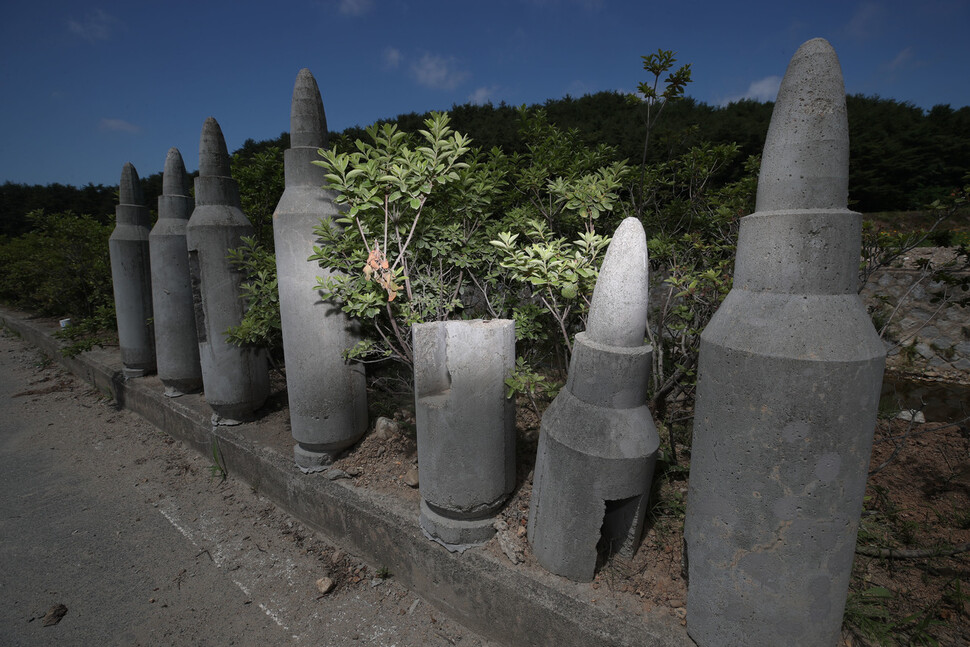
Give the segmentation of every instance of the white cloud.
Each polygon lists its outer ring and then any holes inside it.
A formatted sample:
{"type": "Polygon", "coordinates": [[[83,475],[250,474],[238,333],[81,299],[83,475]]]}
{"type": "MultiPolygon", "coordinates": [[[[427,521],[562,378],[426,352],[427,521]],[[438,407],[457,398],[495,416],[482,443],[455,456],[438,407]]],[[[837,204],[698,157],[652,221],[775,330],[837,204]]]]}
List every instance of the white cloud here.
{"type": "Polygon", "coordinates": [[[915,62],[914,51],[912,47],[906,47],[888,64],[888,68],[892,71],[912,67],[915,62]]]}
{"type": "Polygon", "coordinates": [[[344,15],[350,15],[357,16],[362,15],[370,10],[373,5],[373,0],[340,0],[338,7],[339,12],[344,15]]]}
{"type": "Polygon", "coordinates": [[[883,23],[884,9],[879,3],[869,1],[861,4],[843,30],[847,37],[857,40],[867,40],[877,35],[880,31],[883,23]]]}
{"type": "Polygon", "coordinates": [[[458,67],[458,61],[453,57],[443,57],[426,53],[419,61],[411,65],[411,71],[418,83],[427,87],[437,89],[452,90],[468,77],[468,73],[458,67]]]}
{"type": "Polygon", "coordinates": [[[80,21],[72,19],[68,21],[68,27],[71,32],[89,41],[107,40],[114,26],[118,23],[117,19],[100,9],[95,9],[88,12],[83,20],[80,21]]]}
{"type": "Polygon", "coordinates": [[[752,82],[745,93],[728,97],[721,102],[721,105],[726,105],[730,103],[746,99],[765,102],[770,101],[775,101],[783,77],[773,75],[752,82]]]}
{"type": "Polygon", "coordinates": [[[580,80],[573,80],[568,86],[565,93],[574,98],[578,98],[590,93],[593,89],[591,85],[584,81],[580,80]]]}
{"type": "Polygon", "coordinates": [[[389,68],[396,69],[401,63],[403,56],[399,49],[392,47],[387,47],[384,51],[383,56],[385,65],[389,68]]]}
{"type": "Polygon", "coordinates": [[[499,86],[486,86],[480,87],[473,91],[468,97],[469,102],[476,105],[482,105],[490,102],[495,94],[499,89],[499,86]]]}
{"type": "Polygon", "coordinates": [[[99,130],[104,131],[116,132],[135,133],[141,132],[141,127],[121,119],[106,118],[102,118],[99,123],[99,130]]]}

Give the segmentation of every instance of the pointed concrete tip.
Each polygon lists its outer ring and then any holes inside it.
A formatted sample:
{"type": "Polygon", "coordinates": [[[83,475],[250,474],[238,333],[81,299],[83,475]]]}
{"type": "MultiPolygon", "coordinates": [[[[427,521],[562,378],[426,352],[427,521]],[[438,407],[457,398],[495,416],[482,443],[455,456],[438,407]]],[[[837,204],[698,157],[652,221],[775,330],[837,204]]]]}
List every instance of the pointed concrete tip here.
{"type": "Polygon", "coordinates": [[[839,60],[833,48],[825,39],[817,38],[804,43],[793,56],[779,90],[765,143],[758,188],[757,211],[768,211],[788,209],[845,209],[847,205],[849,144],[844,84],[839,60]]]}
{"type": "Polygon", "coordinates": [[[182,156],[177,148],[171,147],[167,154],[163,171],[162,190],[163,195],[187,196],[189,193],[185,168],[182,156]]]}
{"type": "Polygon", "coordinates": [[[291,148],[303,147],[324,148],[327,144],[327,124],[321,95],[317,83],[308,68],[302,68],[299,73],[296,80],[292,98],[290,144],[291,148]]]}
{"type": "Polygon", "coordinates": [[[229,157],[225,140],[219,124],[213,117],[208,117],[204,124],[200,140],[199,159],[199,175],[204,176],[231,177],[229,157]]]}
{"type": "Polygon", "coordinates": [[[587,321],[586,335],[590,340],[604,345],[624,347],[638,347],[643,345],[647,321],[648,293],[648,255],[645,233],[639,219],[631,217],[625,219],[616,230],[606,253],[593,294],[590,310],[587,321]]]}
{"type": "Polygon", "coordinates": [[[141,185],[136,169],[129,161],[123,167],[119,188],[119,204],[128,205],[134,205],[143,206],[144,200],[141,185]]]}

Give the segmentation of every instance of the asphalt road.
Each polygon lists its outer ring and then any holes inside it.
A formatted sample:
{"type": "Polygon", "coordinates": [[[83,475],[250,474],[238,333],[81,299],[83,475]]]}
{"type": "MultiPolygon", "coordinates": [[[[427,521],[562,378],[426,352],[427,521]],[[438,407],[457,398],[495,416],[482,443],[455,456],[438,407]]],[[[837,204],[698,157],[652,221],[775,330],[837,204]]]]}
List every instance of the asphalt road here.
{"type": "Polygon", "coordinates": [[[212,461],[197,455],[55,366],[7,331],[0,332],[0,644],[7,647],[41,645],[271,645],[490,646],[488,642],[442,616],[390,577],[385,579],[289,517],[238,480],[222,478],[212,461]],[[59,622],[45,627],[44,616],[57,604],[68,609],[59,622]],[[337,582],[333,591],[322,596],[315,583],[324,576],[337,582]]]}

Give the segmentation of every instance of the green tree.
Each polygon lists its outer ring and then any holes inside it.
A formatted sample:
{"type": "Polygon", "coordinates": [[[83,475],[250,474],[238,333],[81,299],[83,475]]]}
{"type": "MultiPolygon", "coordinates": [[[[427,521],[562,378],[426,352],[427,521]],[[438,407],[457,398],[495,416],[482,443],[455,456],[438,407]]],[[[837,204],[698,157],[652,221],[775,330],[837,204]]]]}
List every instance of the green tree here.
{"type": "Polygon", "coordinates": [[[464,292],[472,288],[482,242],[483,225],[504,176],[504,157],[497,151],[490,156],[472,152],[469,139],[451,128],[447,113],[432,113],[415,137],[390,124],[374,125],[366,129],[370,141],[357,140],[355,152],[341,153],[335,148],[321,153],[329,188],[337,192],[336,202],[346,208],[344,217],[322,223],[317,232],[321,241],[311,258],[335,273],[317,285],[326,298],[338,303],[345,312],[364,323],[369,335],[347,354],[362,361],[390,358],[412,365],[410,326],[415,323],[447,319],[461,312],[464,292]],[[453,211],[456,202],[464,206],[453,211]]]}
{"type": "Polygon", "coordinates": [[[91,216],[74,214],[70,212],[48,214],[42,211],[35,211],[26,215],[32,231],[0,244],[0,297],[14,304],[46,315],[67,316],[80,320],[103,314],[104,309],[113,307],[112,283],[108,247],[108,240],[114,224],[103,224],[91,216]]]}

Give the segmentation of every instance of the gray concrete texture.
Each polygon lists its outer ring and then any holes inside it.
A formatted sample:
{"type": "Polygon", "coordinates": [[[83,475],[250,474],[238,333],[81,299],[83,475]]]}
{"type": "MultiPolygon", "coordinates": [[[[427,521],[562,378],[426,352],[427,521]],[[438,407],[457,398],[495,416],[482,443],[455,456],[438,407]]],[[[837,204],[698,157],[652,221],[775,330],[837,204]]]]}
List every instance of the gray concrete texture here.
{"type": "Polygon", "coordinates": [[[149,236],[154,319],[154,326],[158,376],[166,388],[166,395],[173,397],[199,389],[203,386],[186,239],[186,228],[194,207],[194,201],[190,194],[183,160],[177,148],[171,148],[167,153],[163,173],[163,192],[158,199],[158,219],[149,236]]]}
{"type": "Polygon", "coordinates": [[[576,336],[566,385],[542,417],[527,535],[539,564],[551,572],[579,582],[592,581],[599,559],[615,552],[632,557],[639,545],[660,440],[646,402],[652,348],[644,343],[647,307],[647,250],[644,229],[636,218],[628,218],[618,227],[606,255],[594,291],[586,331],[576,336]]]}
{"type": "Polygon", "coordinates": [[[453,618],[503,644],[534,647],[691,647],[693,643],[674,615],[647,612],[641,617],[616,608],[607,598],[592,602],[586,585],[578,585],[533,569],[513,566],[487,547],[469,550],[458,556],[427,540],[415,522],[413,507],[347,482],[316,478],[294,469],[288,446],[267,444],[259,424],[213,428],[209,423],[209,409],[198,394],[189,394],[177,399],[165,398],[155,377],[125,382],[117,349],[96,349],[73,358],[58,354],[59,342],[51,336],[58,323],[29,318],[0,307],[0,325],[7,326],[104,393],[209,458],[215,441],[231,478],[244,479],[261,494],[375,568],[385,566],[399,580],[453,618]]]}
{"type": "Polygon", "coordinates": [[[149,239],[150,215],[145,204],[138,173],[130,162],[123,166],[119,189],[119,203],[116,208],[116,226],[109,239],[109,251],[119,340],[126,376],[137,377],[153,372],[155,368],[155,348],[151,320],[153,315],[149,239]]]}
{"type": "Polygon", "coordinates": [[[701,646],[835,646],[838,642],[866,479],[885,357],[884,350],[856,291],[862,216],[847,210],[848,142],[844,91],[838,59],[828,42],[817,38],[804,44],[794,56],[781,86],[765,144],[756,213],[741,219],[734,286],[702,335],[685,535],[689,575],[687,627],[692,638],[701,646]]]}
{"type": "Polygon", "coordinates": [[[186,238],[193,289],[193,297],[205,396],[218,422],[229,424],[250,418],[264,403],[269,391],[268,363],[265,350],[232,345],[226,341],[225,333],[230,327],[239,325],[245,313],[246,305],[239,288],[245,277],[240,269],[232,266],[227,259],[227,250],[241,246],[241,237],[254,235],[253,227],[241,210],[238,186],[231,176],[229,157],[222,132],[216,120],[210,117],[204,123],[201,136],[199,174],[195,182],[196,205],[186,229],[186,238]]]}
{"type": "Polygon", "coordinates": [[[506,500],[515,484],[515,446],[514,401],[506,396],[505,380],[510,376],[515,364],[515,341],[514,322],[510,320],[473,320],[422,323],[412,326],[414,357],[416,423],[421,497],[420,525],[431,537],[451,548],[458,549],[487,541],[494,533],[492,516],[506,500]]]}
{"type": "Polygon", "coordinates": [[[320,471],[333,461],[335,455],[361,438],[367,428],[366,380],[362,364],[346,362],[341,354],[358,340],[354,323],[335,304],[324,302],[319,291],[313,289],[319,278],[329,274],[315,262],[308,261],[316,239],[314,228],[338,214],[333,193],[324,189],[325,169],[311,163],[318,158],[317,150],[327,146],[326,118],[319,89],[310,71],[304,68],[299,73],[294,86],[291,113],[291,147],[284,153],[285,189],[273,217],[280,309],[292,435],[297,441],[293,455],[298,466],[305,471],[320,471]]]}

